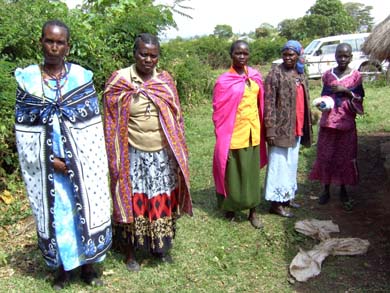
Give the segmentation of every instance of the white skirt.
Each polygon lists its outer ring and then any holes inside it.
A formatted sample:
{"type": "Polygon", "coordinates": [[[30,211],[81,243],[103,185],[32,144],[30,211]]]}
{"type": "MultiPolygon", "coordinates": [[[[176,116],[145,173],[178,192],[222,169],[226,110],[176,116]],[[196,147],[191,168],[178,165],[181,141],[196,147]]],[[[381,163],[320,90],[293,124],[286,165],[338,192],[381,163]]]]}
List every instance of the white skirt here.
{"type": "Polygon", "coordinates": [[[298,161],[300,142],[300,137],[297,137],[295,145],[289,148],[273,146],[268,148],[268,163],[265,184],[265,199],[268,201],[285,202],[294,199],[297,188],[297,175],[298,161]]]}

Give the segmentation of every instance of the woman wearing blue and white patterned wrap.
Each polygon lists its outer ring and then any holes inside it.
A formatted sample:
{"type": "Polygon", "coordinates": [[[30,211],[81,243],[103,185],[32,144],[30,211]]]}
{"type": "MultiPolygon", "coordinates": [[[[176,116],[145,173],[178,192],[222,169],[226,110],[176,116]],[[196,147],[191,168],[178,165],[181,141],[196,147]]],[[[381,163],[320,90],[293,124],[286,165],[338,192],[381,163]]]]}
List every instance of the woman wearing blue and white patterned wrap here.
{"type": "Polygon", "coordinates": [[[110,198],[108,184],[108,170],[102,123],[97,96],[92,81],[93,73],[78,65],[64,62],[64,57],[69,53],[69,30],[66,25],[58,21],[49,21],[43,26],[41,40],[44,56],[44,63],[16,69],[15,75],[18,85],[15,110],[15,132],[21,170],[36,224],[39,247],[48,266],[59,269],[54,282],[54,289],[62,289],[69,280],[69,271],[81,266],[81,279],[91,285],[103,285],[91,264],[103,260],[106,252],[111,246],[112,236],[110,214],[110,198]]]}

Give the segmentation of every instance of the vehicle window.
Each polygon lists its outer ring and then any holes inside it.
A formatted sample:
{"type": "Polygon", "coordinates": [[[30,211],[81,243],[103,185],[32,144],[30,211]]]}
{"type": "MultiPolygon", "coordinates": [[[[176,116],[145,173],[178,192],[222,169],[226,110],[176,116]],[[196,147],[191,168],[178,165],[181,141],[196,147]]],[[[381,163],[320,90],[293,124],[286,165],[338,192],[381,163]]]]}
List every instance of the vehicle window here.
{"type": "Polygon", "coordinates": [[[311,55],[317,47],[320,42],[321,41],[315,40],[313,40],[304,50],[304,55],[311,55]]]}
{"type": "Polygon", "coordinates": [[[351,45],[353,53],[354,52],[359,51],[360,49],[360,45],[358,48],[356,40],[358,39],[347,39],[342,41],[344,42],[342,43],[347,43],[351,45]]]}
{"type": "Polygon", "coordinates": [[[336,49],[337,45],[338,44],[334,44],[330,45],[322,46],[321,49],[322,55],[331,54],[335,54],[336,49]]]}
{"type": "Polygon", "coordinates": [[[360,39],[356,39],[356,40],[358,51],[361,51],[361,48],[366,39],[367,38],[358,38],[360,39]]]}
{"type": "Polygon", "coordinates": [[[319,49],[316,54],[317,55],[323,55],[330,54],[334,54],[337,46],[340,43],[337,41],[332,41],[330,42],[324,42],[319,49]]]}

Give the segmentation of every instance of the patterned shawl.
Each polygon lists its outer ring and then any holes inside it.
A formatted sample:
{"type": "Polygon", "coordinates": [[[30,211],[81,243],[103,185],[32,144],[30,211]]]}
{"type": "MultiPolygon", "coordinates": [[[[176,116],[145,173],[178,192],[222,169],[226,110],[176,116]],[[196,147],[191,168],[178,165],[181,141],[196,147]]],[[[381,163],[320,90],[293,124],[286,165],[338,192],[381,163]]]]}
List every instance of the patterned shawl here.
{"type": "Polygon", "coordinates": [[[80,233],[86,263],[91,263],[100,257],[110,248],[112,239],[111,232],[110,201],[108,182],[107,161],[104,145],[104,136],[97,96],[91,79],[91,81],[67,93],[62,98],[62,102],[55,102],[49,99],[33,95],[18,87],[17,92],[15,111],[15,131],[20,163],[22,174],[37,226],[38,238],[38,244],[47,262],[57,267],[58,254],[55,235],[54,218],[55,185],[53,161],[54,156],[53,145],[53,117],[58,116],[64,148],[66,156],[65,160],[68,171],[68,176],[73,189],[73,199],[77,208],[74,212],[76,217],[80,219],[78,229],[80,233]]]}
{"type": "Polygon", "coordinates": [[[115,222],[129,223],[133,222],[132,186],[130,180],[130,164],[128,140],[128,124],[130,112],[130,102],[133,95],[140,93],[151,99],[159,111],[159,119],[163,130],[170,147],[174,154],[180,169],[178,176],[179,184],[178,201],[180,210],[192,215],[192,205],[189,190],[190,185],[189,178],[188,152],[184,134],[184,124],[178,94],[172,78],[168,73],[164,71],[158,74],[157,77],[146,82],[139,86],[130,82],[127,78],[121,75],[120,71],[115,71],[107,82],[104,94],[104,104],[106,147],[109,160],[109,166],[111,181],[111,191],[113,199],[114,211],[114,218],[115,222]]]}
{"type": "Polygon", "coordinates": [[[263,167],[267,162],[265,139],[265,130],[263,126],[264,92],[264,88],[262,78],[259,72],[248,66],[247,75],[242,76],[232,72],[227,72],[223,74],[218,78],[214,88],[213,97],[213,120],[215,128],[216,142],[213,161],[213,172],[216,189],[217,192],[226,196],[225,181],[225,174],[230,144],[234,126],[237,109],[241,101],[244,92],[246,79],[250,79],[254,81],[259,85],[258,104],[261,127],[260,156],[261,162],[259,167],[263,167]]]}

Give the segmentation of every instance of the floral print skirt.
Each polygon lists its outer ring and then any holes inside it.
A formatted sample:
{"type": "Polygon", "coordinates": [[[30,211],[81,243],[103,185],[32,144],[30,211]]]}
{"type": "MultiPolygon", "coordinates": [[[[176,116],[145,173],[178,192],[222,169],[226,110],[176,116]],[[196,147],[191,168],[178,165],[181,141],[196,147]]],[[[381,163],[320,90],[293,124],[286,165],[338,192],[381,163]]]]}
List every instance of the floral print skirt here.
{"type": "Polygon", "coordinates": [[[130,156],[130,176],[133,192],[132,197],[134,213],[134,222],[130,223],[114,223],[114,241],[121,245],[131,243],[136,247],[154,253],[165,253],[171,248],[173,239],[176,231],[176,221],[178,214],[177,191],[178,193],[178,173],[179,169],[175,158],[169,146],[159,151],[149,152],[139,150],[130,146],[129,150],[130,156]]]}

